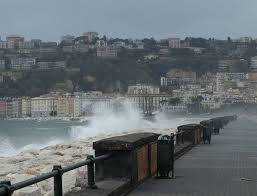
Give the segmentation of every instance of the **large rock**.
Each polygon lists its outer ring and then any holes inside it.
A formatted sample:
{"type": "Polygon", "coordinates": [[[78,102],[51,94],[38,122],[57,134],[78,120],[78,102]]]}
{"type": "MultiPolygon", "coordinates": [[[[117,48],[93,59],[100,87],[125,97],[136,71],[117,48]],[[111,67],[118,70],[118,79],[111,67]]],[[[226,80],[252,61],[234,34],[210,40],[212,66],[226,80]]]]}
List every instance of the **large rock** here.
{"type": "Polygon", "coordinates": [[[14,196],[39,196],[43,195],[41,193],[41,189],[38,187],[27,187],[22,189],[18,191],[17,191],[12,195],[14,196]]]}

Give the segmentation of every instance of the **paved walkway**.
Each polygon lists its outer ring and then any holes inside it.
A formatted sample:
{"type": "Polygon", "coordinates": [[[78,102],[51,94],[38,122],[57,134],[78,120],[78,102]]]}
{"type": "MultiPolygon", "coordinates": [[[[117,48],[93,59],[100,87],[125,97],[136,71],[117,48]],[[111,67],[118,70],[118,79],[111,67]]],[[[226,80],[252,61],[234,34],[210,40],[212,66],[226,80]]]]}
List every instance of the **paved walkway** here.
{"type": "Polygon", "coordinates": [[[176,179],[172,180],[163,180],[151,179],[147,181],[130,194],[130,196],[257,196],[257,124],[245,118],[243,118],[231,123],[223,130],[221,130],[221,135],[213,137],[211,145],[199,145],[175,162],[175,171],[176,179]]]}

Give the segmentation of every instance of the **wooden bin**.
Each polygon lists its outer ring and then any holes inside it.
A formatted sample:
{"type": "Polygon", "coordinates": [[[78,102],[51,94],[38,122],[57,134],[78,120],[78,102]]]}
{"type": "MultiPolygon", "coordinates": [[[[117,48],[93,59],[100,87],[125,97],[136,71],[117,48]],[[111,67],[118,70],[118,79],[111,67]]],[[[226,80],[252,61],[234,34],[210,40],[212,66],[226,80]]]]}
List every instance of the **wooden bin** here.
{"type": "Polygon", "coordinates": [[[114,155],[109,159],[102,162],[96,163],[96,180],[98,181],[103,179],[112,178],[126,178],[130,179],[132,184],[137,184],[150,176],[157,174],[157,141],[160,134],[148,133],[138,133],[136,134],[132,134],[115,137],[110,138],[98,141],[93,143],[93,147],[95,150],[95,155],[98,156],[108,153],[113,153],[114,155]]]}

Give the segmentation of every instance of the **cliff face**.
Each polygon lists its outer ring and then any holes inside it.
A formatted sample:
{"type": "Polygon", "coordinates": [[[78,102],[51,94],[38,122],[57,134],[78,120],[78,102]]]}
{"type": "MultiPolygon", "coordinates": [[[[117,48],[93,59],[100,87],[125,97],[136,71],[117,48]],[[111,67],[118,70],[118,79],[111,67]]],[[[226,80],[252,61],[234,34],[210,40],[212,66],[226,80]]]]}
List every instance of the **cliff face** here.
{"type": "MultiPolygon", "coordinates": [[[[76,141],[69,143],[60,144],[55,146],[50,146],[40,150],[34,151],[26,151],[21,153],[16,156],[10,157],[0,157],[0,181],[6,180],[10,180],[13,184],[42,174],[48,172],[52,171],[54,165],[61,165],[64,167],[85,160],[87,156],[94,154],[92,146],[92,142],[105,138],[106,136],[94,138],[88,138],[84,140],[76,141]]],[[[86,185],[87,181],[87,171],[85,166],[80,168],[69,172],[63,175],[63,183],[64,193],[73,190],[79,190],[86,185]]],[[[53,178],[23,189],[14,192],[13,196],[48,196],[53,195],[53,178]]],[[[136,130],[132,132],[152,132],[165,134],[169,134],[175,130],[169,129],[150,129],[146,130],[136,130]]],[[[108,137],[117,136],[115,135],[108,135],[108,137]]],[[[124,132],[123,134],[128,134],[124,132]]]]}

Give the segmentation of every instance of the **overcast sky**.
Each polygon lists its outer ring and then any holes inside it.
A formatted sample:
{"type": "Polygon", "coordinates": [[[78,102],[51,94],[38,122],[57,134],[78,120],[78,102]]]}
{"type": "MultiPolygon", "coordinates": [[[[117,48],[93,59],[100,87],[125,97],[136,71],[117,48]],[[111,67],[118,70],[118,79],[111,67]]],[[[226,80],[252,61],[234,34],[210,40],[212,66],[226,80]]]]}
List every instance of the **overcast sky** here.
{"type": "Polygon", "coordinates": [[[184,38],[185,36],[226,38],[228,35],[234,38],[242,36],[248,36],[257,37],[257,0],[0,0],[0,34],[2,38],[10,34],[16,34],[24,36],[28,39],[35,38],[40,38],[44,40],[59,40],[61,35],[70,34],[75,35],[79,35],[87,31],[97,31],[101,35],[105,34],[109,37],[136,38],[149,37],[153,37],[157,39],[171,37],[179,37],[184,38]]]}

